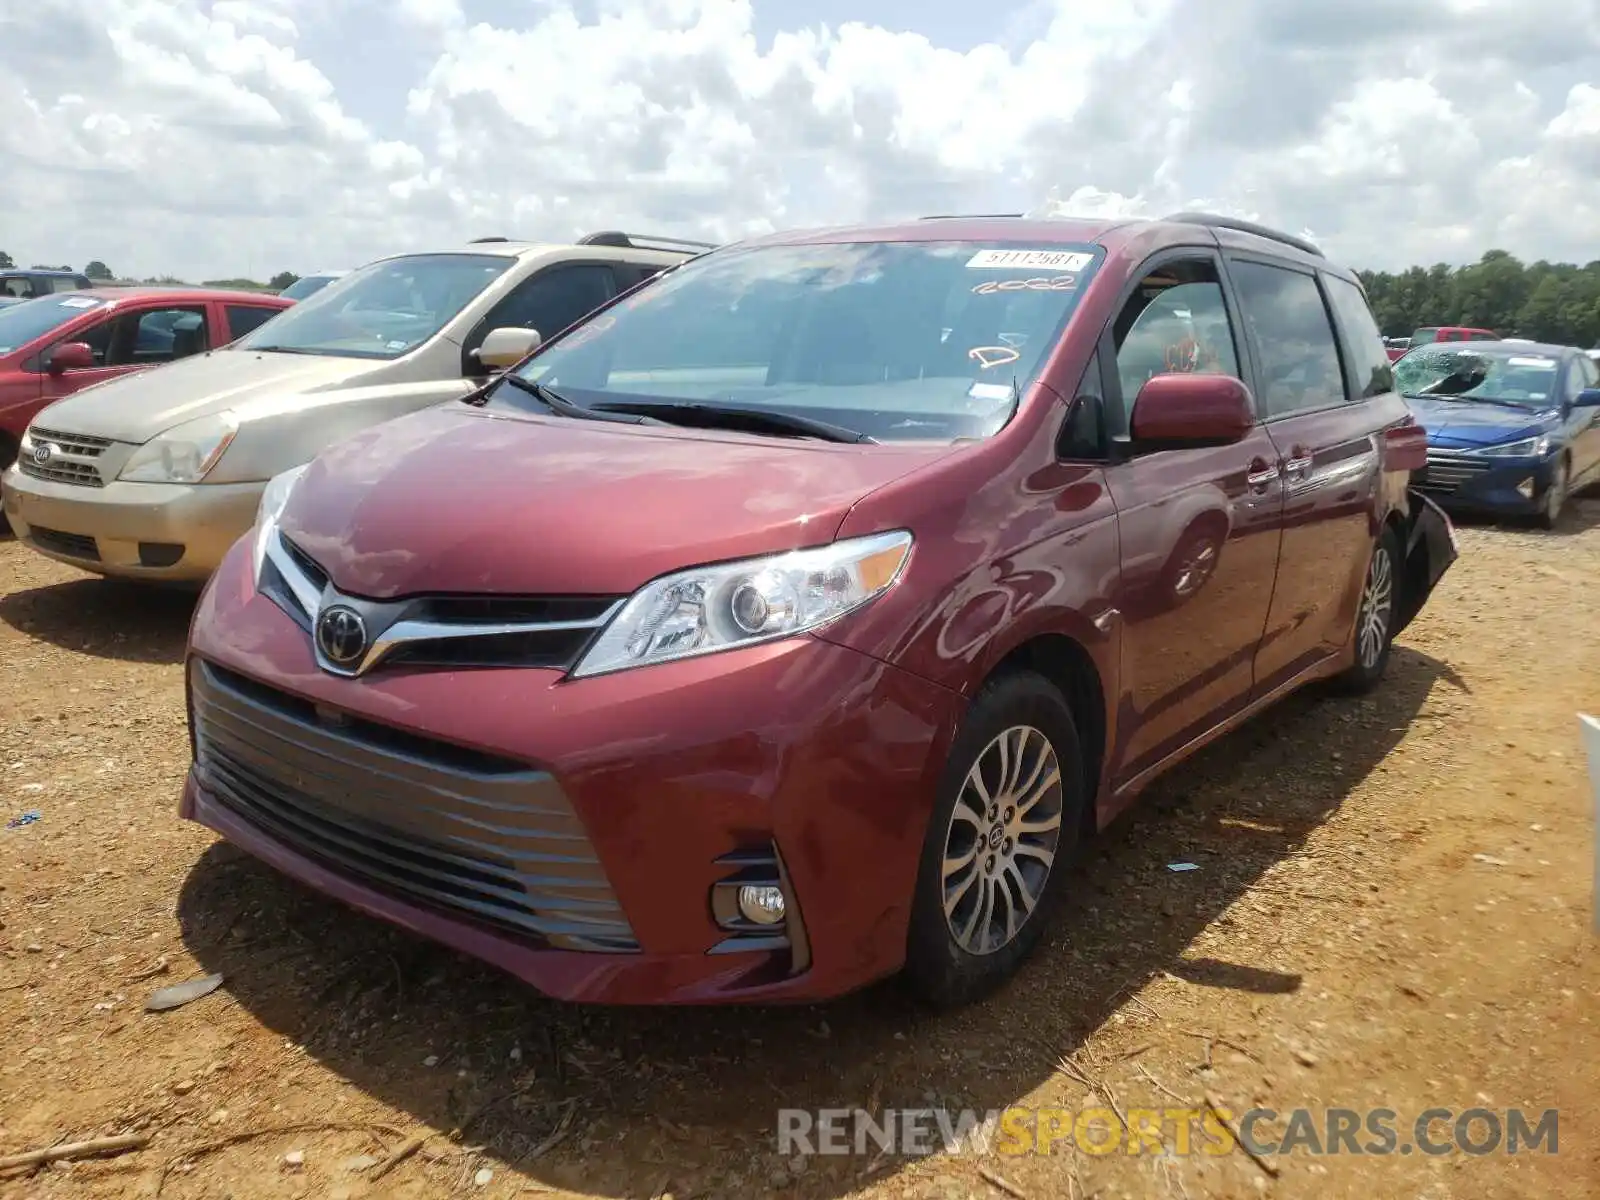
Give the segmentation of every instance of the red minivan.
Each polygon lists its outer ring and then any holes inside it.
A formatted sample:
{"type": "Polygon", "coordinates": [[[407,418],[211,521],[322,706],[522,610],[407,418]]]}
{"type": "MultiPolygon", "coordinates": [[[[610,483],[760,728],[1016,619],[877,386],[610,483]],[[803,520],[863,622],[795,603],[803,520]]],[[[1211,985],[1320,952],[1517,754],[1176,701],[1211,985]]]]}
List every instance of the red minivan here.
{"type": "Polygon", "coordinates": [[[766,237],[700,255],[608,305],[470,397],[360,433],[269,485],[257,522],[209,582],[193,622],[187,672],[194,759],[181,810],[287,874],[370,913],[498,964],[553,997],[611,1003],[816,1001],[901,971],[936,1004],[976,997],[1015,971],[1073,881],[1072,855],[1155,777],[1274,701],[1316,679],[1365,690],[1383,676],[1392,643],[1457,555],[1448,520],[1407,485],[1426,447],[1400,396],[1359,281],[1302,240],[1229,219],[1186,214],[1141,223],[969,218],[766,237]]]}
{"type": "Polygon", "coordinates": [[[0,472],[13,464],[23,434],[33,417],[48,404],[89,386],[138,370],[222,345],[246,334],[292,303],[275,295],[196,288],[107,287],[52,294],[0,308],[0,472]]]}

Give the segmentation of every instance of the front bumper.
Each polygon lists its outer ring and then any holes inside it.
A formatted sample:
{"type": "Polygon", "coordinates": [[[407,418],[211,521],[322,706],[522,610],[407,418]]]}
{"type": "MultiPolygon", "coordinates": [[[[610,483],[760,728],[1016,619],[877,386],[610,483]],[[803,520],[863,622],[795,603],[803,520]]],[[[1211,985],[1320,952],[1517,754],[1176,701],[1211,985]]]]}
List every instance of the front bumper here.
{"type": "Polygon", "coordinates": [[[1555,454],[1541,458],[1503,458],[1436,449],[1429,447],[1427,469],[1413,475],[1412,485],[1447,511],[1490,514],[1531,515],[1541,511],[1553,473],[1555,454]]]}
{"type": "Polygon", "coordinates": [[[5,472],[0,484],[5,514],[18,538],[43,555],[89,571],[121,578],[194,583],[208,579],[232,544],[251,527],[264,483],[176,485],[114,481],[98,488],[35,478],[13,466],[5,472]]]}
{"type": "Polygon", "coordinates": [[[551,670],[387,670],[353,681],[319,671],[304,632],[253,587],[243,549],[231,552],[197,609],[191,646],[191,705],[199,752],[180,809],[277,869],[351,906],[493,963],[556,999],[625,1004],[813,1001],[841,994],[893,973],[901,966],[918,862],[939,773],[963,703],[958,695],[849,649],[808,637],[569,683],[551,670]],[[729,929],[718,886],[765,857],[777,857],[791,917],[776,937],[729,929]],[[207,674],[274,710],[221,709],[206,696],[207,674]],[[339,737],[360,743],[340,755],[330,745],[339,737]]]}

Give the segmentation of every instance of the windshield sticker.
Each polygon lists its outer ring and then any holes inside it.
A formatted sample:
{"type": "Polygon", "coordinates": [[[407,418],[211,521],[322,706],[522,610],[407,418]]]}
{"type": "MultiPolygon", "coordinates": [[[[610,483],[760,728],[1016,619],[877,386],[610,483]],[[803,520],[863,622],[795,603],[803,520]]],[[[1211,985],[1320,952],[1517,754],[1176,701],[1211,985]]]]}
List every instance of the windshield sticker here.
{"type": "Polygon", "coordinates": [[[976,346],[969,349],[967,353],[968,358],[978,363],[981,370],[987,370],[1017,362],[1021,356],[1016,349],[1005,346],[976,346]]]}
{"type": "Polygon", "coordinates": [[[98,306],[102,302],[96,299],[85,297],[67,297],[59,302],[61,307],[84,309],[98,306]]]}
{"type": "Polygon", "coordinates": [[[1052,270],[1071,273],[1082,271],[1094,261],[1094,255],[1082,252],[1053,250],[1000,250],[990,249],[977,252],[966,264],[967,269],[1033,269],[1052,270]]]}
{"type": "Polygon", "coordinates": [[[1005,385],[974,382],[967,393],[969,398],[980,400],[1001,402],[1011,400],[1013,389],[1009,386],[1005,385]]]}
{"type": "Polygon", "coordinates": [[[1076,275],[1067,274],[1049,278],[1041,277],[1022,279],[996,280],[988,280],[974,286],[971,290],[974,295],[986,295],[1000,293],[1012,293],[1020,291],[1068,291],[1076,289],[1078,283],[1076,275]]]}
{"type": "Polygon", "coordinates": [[[1513,357],[1508,360],[1510,365],[1514,366],[1523,367],[1554,370],[1556,365],[1553,359],[1533,357],[1513,357]]]}
{"type": "Polygon", "coordinates": [[[406,348],[409,344],[406,340],[391,340],[386,343],[386,349],[393,351],[402,350],[406,348]]]}

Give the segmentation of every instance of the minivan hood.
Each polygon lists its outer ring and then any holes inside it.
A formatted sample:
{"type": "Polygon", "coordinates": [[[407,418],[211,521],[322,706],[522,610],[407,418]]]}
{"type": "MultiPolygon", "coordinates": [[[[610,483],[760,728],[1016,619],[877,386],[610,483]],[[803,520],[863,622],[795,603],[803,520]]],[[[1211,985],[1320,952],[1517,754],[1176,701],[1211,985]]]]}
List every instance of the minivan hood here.
{"type": "Polygon", "coordinates": [[[652,427],[621,426],[570,418],[518,416],[454,405],[429,409],[360,433],[322,454],[301,479],[281,519],[281,529],[347,593],[380,600],[424,593],[624,595],[664,573],[715,561],[778,552],[831,541],[850,507],[873,489],[957,451],[952,445],[857,446],[652,427]]]}
{"type": "Polygon", "coordinates": [[[1559,412],[1544,412],[1462,400],[1437,400],[1417,396],[1406,401],[1419,422],[1427,431],[1429,444],[1445,448],[1467,449],[1495,445],[1537,435],[1551,430],[1559,424],[1559,412]]]}
{"type": "Polygon", "coordinates": [[[40,422],[53,430],[140,444],[185,421],[230,410],[245,419],[252,405],[275,406],[286,396],[360,384],[363,376],[372,375],[391,365],[389,360],[220,349],[119,377],[54,402],[40,422]]]}

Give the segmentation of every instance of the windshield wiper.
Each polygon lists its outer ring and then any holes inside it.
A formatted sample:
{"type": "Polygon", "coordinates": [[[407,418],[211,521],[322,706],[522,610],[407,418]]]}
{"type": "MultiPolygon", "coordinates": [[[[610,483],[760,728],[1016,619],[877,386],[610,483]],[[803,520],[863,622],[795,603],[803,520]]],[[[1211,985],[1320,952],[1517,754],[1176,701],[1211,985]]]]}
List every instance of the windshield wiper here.
{"type": "Polygon", "coordinates": [[[280,345],[259,345],[239,348],[263,352],[271,352],[306,355],[322,355],[328,351],[280,345]]]}
{"type": "Polygon", "coordinates": [[[663,423],[642,415],[625,415],[579,405],[566,398],[546,385],[511,372],[496,377],[477,392],[463,398],[470,403],[481,404],[499,384],[505,383],[531,396],[557,415],[581,419],[634,425],[663,423]]]}
{"type": "Polygon", "coordinates": [[[593,406],[597,410],[618,413],[636,413],[671,421],[673,417],[687,418],[678,423],[690,426],[708,428],[717,427],[813,437],[836,443],[875,443],[876,439],[860,431],[821,420],[772,410],[704,403],[602,402],[593,406]]]}

